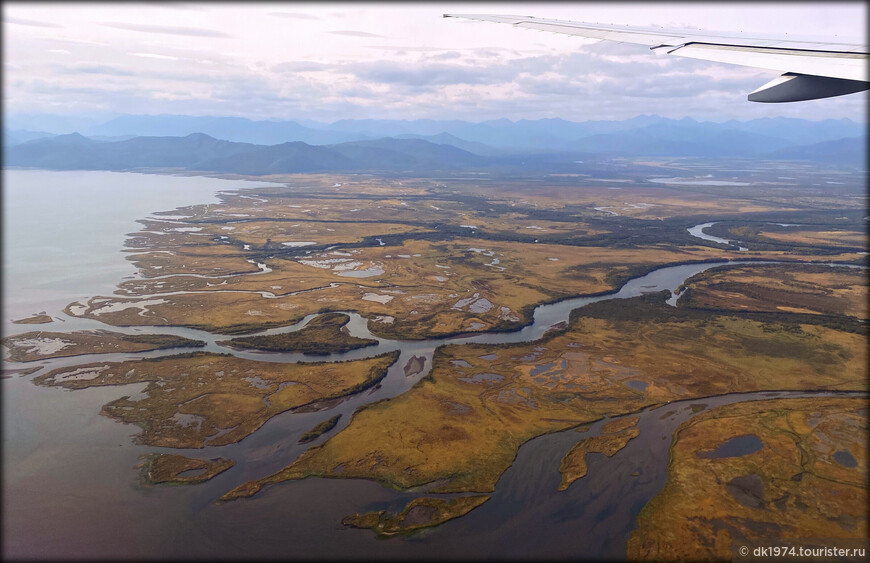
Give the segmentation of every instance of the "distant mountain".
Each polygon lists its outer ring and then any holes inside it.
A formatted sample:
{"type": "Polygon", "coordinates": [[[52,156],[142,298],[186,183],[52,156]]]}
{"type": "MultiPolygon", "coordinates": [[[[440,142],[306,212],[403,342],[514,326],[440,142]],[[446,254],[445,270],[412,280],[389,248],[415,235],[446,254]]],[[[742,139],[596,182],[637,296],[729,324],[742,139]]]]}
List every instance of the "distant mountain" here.
{"type": "Polygon", "coordinates": [[[71,169],[106,169],[100,162],[100,156],[93,146],[101,144],[76,133],[32,140],[19,145],[8,147],[4,145],[4,165],[66,170],[71,169]]]}
{"type": "Polygon", "coordinates": [[[42,131],[34,131],[18,129],[16,130],[10,130],[3,128],[3,145],[8,147],[20,144],[34,140],[44,138],[55,136],[54,134],[42,131]]]}
{"type": "MultiPolygon", "coordinates": [[[[408,173],[440,171],[481,170],[520,174],[530,172],[575,173],[580,160],[587,171],[595,168],[597,162],[619,156],[734,157],[788,160],[807,160],[823,164],[865,167],[866,137],[855,137],[797,146],[782,138],[727,128],[722,124],[696,122],[692,120],[661,120],[645,126],[591,135],[565,143],[571,150],[530,148],[525,151],[515,148],[504,152],[444,133],[427,138],[450,143],[436,143],[420,138],[385,138],[324,145],[313,145],[299,141],[267,145],[220,140],[202,133],[180,136],[142,136],[118,141],[90,139],[77,133],[36,139],[18,145],[4,146],[4,165],[66,170],[122,170],[166,168],[259,175],[284,173],[385,171],[408,173]],[[478,149],[477,154],[462,147],[478,149]]],[[[503,122],[488,125],[478,124],[481,130],[509,126],[503,122]]],[[[537,125],[526,124],[526,132],[532,137],[537,125]]]]}
{"type": "Polygon", "coordinates": [[[305,127],[293,121],[255,121],[243,118],[231,117],[199,117],[172,115],[141,116],[131,115],[118,117],[100,125],[90,127],[85,131],[87,135],[115,136],[119,135],[156,136],[182,136],[199,132],[218,139],[264,145],[271,145],[294,141],[300,141],[310,144],[322,145],[371,138],[364,135],[325,130],[318,130],[305,127]]]}
{"type": "Polygon", "coordinates": [[[845,165],[866,168],[867,164],[867,136],[862,136],[826,141],[809,145],[787,148],[769,153],[767,157],[778,160],[796,160],[845,165]]]}
{"type": "Polygon", "coordinates": [[[183,137],[137,137],[127,140],[111,142],[95,141],[76,133],[37,140],[4,149],[5,165],[69,170],[78,169],[105,170],[122,170],[140,168],[196,168],[196,164],[204,160],[226,157],[251,150],[255,145],[222,141],[200,133],[193,134],[183,137]]]}
{"type": "Polygon", "coordinates": [[[486,165],[488,161],[484,158],[448,145],[440,145],[417,139],[385,139],[344,143],[326,146],[313,146],[298,142],[262,147],[230,157],[213,159],[199,163],[200,169],[253,175],[304,172],[380,170],[398,171],[447,170],[486,165]]]}
{"type": "Polygon", "coordinates": [[[429,119],[407,120],[346,119],[337,121],[330,124],[322,123],[317,126],[318,129],[360,134],[371,138],[394,137],[402,135],[414,135],[429,136],[451,131],[456,128],[468,125],[470,122],[455,120],[433,120],[429,119]]]}
{"type": "Polygon", "coordinates": [[[103,123],[118,115],[102,112],[74,115],[67,115],[44,113],[12,113],[4,112],[3,119],[4,128],[12,130],[44,131],[56,135],[77,132],[87,133],[88,128],[103,123]]]}
{"type": "Polygon", "coordinates": [[[76,133],[37,140],[4,149],[5,165],[67,170],[83,169],[104,170],[127,170],[141,168],[181,168],[200,171],[229,172],[250,175],[337,171],[387,170],[393,171],[450,170],[487,165],[490,160],[458,148],[417,139],[383,139],[345,143],[327,146],[314,146],[298,141],[267,146],[223,141],[200,133],[179,137],[141,137],[115,142],[94,141],[76,133]]]}
{"type": "Polygon", "coordinates": [[[723,127],[730,129],[782,138],[796,145],[804,145],[865,135],[867,131],[865,125],[854,122],[848,119],[813,121],[791,118],[778,117],[774,118],[762,118],[744,122],[740,122],[733,120],[722,123],[723,127]]]}
{"type": "Polygon", "coordinates": [[[127,140],[136,137],[136,135],[120,135],[114,136],[94,135],[90,135],[86,138],[96,141],[105,142],[113,142],[127,140]]]}
{"type": "Polygon", "coordinates": [[[285,173],[301,173],[350,170],[356,168],[357,162],[329,148],[309,145],[298,141],[269,146],[254,146],[249,150],[228,156],[218,157],[198,162],[190,167],[192,169],[253,175],[261,175],[285,173]]]}
{"type": "Polygon", "coordinates": [[[594,135],[580,139],[572,145],[575,150],[596,153],[607,153],[623,155],[724,157],[752,157],[793,145],[788,141],[776,137],[731,129],[712,123],[700,123],[692,121],[685,123],[662,122],[635,129],[594,135]]]}
{"type": "Polygon", "coordinates": [[[441,134],[425,136],[423,135],[410,134],[396,135],[395,138],[402,139],[421,139],[435,144],[450,145],[472,153],[483,156],[490,156],[501,155],[505,151],[477,142],[464,140],[449,133],[439,133],[441,134]]]}
{"type": "Polygon", "coordinates": [[[391,163],[387,168],[426,169],[451,169],[481,166],[487,163],[487,159],[451,145],[437,144],[419,139],[403,139],[385,138],[376,140],[337,144],[330,147],[361,163],[391,163]]]}
{"type": "Polygon", "coordinates": [[[755,154],[756,144],[764,139],[772,143],[771,150],[865,135],[866,125],[847,119],[816,121],[780,117],[718,123],[697,121],[690,118],[672,119],[654,115],[641,115],[625,120],[572,121],[556,118],[529,120],[495,119],[477,123],[459,120],[404,120],[350,119],[327,123],[304,119],[296,121],[256,120],[235,117],[160,115],[125,115],[99,121],[96,116],[75,117],[44,114],[15,114],[3,117],[6,128],[45,132],[49,134],[68,133],[71,124],[79,123],[81,127],[74,129],[86,136],[103,140],[125,136],[184,136],[194,133],[202,133],[221,140],[267,146],[297,141],[312,145],[330,145],[389,137],[426,140],[438,144],[447,144],[479,155],[490,156],[508,153],[537,154],[584,150],[622,150],[634,154],[653,145],[642,143],[642,137],[655,138],[658,149],[651,154],[675,154],[690,151],[705,155],[714,153],[719,145],[728,154],[755,154]],[[668,127],[677,132],[680,136],[668,134],[668,127]],[[723,137],[722,141],[710,140],[711,136],[723,137]],[[601,135],[617,135],[617,137],[597,137],[601,135]],[[740,148],[745,139],[750,144],[740,148]],[[732,143],[724,142],[729,135],[732,143]],[[619,145],[623,140],[630,145],[619,145]],[[741,138],[737,133],[749,135],[741,138]]]}

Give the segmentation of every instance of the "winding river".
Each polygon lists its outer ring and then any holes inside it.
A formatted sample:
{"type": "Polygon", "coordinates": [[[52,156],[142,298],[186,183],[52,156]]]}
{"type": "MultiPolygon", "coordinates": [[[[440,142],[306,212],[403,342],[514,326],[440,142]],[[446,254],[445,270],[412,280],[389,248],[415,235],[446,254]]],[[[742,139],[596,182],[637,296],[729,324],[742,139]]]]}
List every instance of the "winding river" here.
{"type": "MultiPolygon", "coordinates": [[[[309,445],[297,445],[300,435],[321,421],[342,413],[338,427],[312,444],[317,444],[344,428],[359,406],[402,394],[427,373],[437,346],[462,342],[503,343],[535,340],[581,305],[608,299],[620,299],[663,290],[675,291],[691,275],[728,262],[670,266],[632,280],[610,295],[576,298],[536,308],[533,323],[518,332],[480,334],[441,340],[411,342],[380,339],[377,346],[316,359],[330,361],[360,358],[398,349],[401,355],[379,387],[351,397],[320,412],[279,414],[240,443],[192,451],[136,445],[130,439],[139,429],[98,415],[103,403],[142,391],[146,383],[73,391],[33,386],[29,380],[43,371],[74,364],[161,356],[178,351],[83,356],[47,360],[38,374],[3,379],[3,553],[4,557],[79,558],[275,557],[288,558],[444,558],[495,557],[574,558],[625,557],[625,544],[641,508],[664,484],[670,439],[676,426],[694,414],[692,406],[702,402],[707,410],[723,404],[776,397],[838,395],[834,393],[770,392],[726,395],[671,403],[665,407],[640,412],[640,436],[612,458],[590,454],[588,475],[559,493],[559,459],[581,438],[598,434],[605,418],[582,435],[572,430],[542,436],[523,444],[512,467],[503,474],[490,501],[466,516],[407,538],[379,540],[369,531],[346,528],[339,521],[350,513],[382,509],[399,510],[420,492],[395,492],[370,481],[311,478],[270,487],[254,497],[218,505],[214,500],[239,483],[271,474],[294,460],[309,445]],[[140,487],[134,467],[140,455],[156,451],[200,457],[230,457],[237,465],[204,484],[186,487],[140,487]],[[402,368],[413,355],[426,357],[425,371],[407,378],[402,368]]],[[[125,233],[137,229],[132,221],[155,210],[201,202],[219,190],[255,185],[202,178],[182,178],[191,185],[189,192],[142,199],[127,209],[129,221],[113,228],[114,242],[103,251],[92,249],[99,273],[77,274],[76,252],[89,255],[87,242],[60,264],[38,259],[35,273],[23,273],[46,248],[53,248],[44,223],[32,222],[33,234],[19,223],[3,272],[21,272],[4,298],[5,335],[33,330],[33,325],[9,325],[7,321],[44,309],[59,320],[38,329],[64,331],[107,327],[98,321],[67,316],[57,312],[65,304],[97,293],[124,274],[132,276],[132,267],[118,258],[117,248],[125,233]],[[36,291],[24,281],[41,278],[36,291]]],[[[13,191],[31,181],[67,186],[78,181],[101,185],[100,208],[113,209],[112,185],[129,185],[131,175],[114,173],[4,171],[4,183],[13,191]]],[[[181,327],[108,327],[115,332],[173,334],[206,341],[205,349],[263,361],[290,362],[309,360],[301,355],[230,350],[215,343],[227,337],[181,327]]],[[[43,210],[42,220],[71,218],[93,206],[64,197],[61,210],[43,210]]],[[[364,318],[352,312],[349,328],[354,336],[371,337],[364,318]]],[[[300,329],[313,315],[292,326],[268,330],[264,334],[300,329]]],[[[143,185],[174,183],[162,176],[147,176],[143,185]]],[[[65,241],[53,239],[62,254],[65,241]]]]}

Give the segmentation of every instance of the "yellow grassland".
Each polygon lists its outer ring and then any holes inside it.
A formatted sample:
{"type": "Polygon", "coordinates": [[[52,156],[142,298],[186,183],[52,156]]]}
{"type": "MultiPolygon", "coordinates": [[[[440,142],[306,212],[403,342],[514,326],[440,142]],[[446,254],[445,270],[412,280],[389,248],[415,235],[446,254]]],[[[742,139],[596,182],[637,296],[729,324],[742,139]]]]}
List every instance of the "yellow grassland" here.
{"type": "Polygon", "coordinates": [[[143,277],[148,278],[178,274],[190,274],[214,276],[234,275],[259,272],[258,266],[234,250],[218,245],[204,247],[185,246],[183,250],[177,249],[170,254],[162,252],[144,252],[131,255],[127,258],[138,268],[143,277]]]}
{"type": "Polygon", "coordinates": [[[141,470],[140,474],[144,482],[148,484],[160,484],[164,483],[177,485],[188,484],[194,484],[206,481],[235,465],[233,460],[222,458],[215,458],[207,460],[196,459],[174,454],[145,454],[139,458],[144,460],[138,466],[141,470]],[[202,470],[194,475],[180,475],[190,470],[202,470]]]}
{"type": "MultiPolygon", "coordinates": [[[[633,248],[596,247],[483,240],[475,236],[476,231],[512,235],[557,234],[580,238],[609,232],[586,224],[583,218],[602,214],[591,207],[604,206],[633,217],[660,218],[679,214],[790,209],[781,205],[756,205],[749,200],[721,199],[716,189],[632,185],[631,190],[611,189],[620,185],[585,180],[578,185],[521,182],[475,183],[452,182],[449,187],[424,179],[391,179],[323,174],[270,176],[291,188],[264,187],[221,194],[221,204],[193,206],[174,211],[188,220],[159,220],[159,214],[143,221],[146,230],[130,239],[131,259],[146,279],[123,282],[119,294],[131,297],[184,291],[197,293],[164,296],[142,309],[119,295],[90,301],[84,312],[67,308],[67,313],[99,319],[113,326],[184,325],[220,333],[245,333],[258,328],[291,325],[310,313],[352,310],[370,319],[370,330],[381,337],[419,339],[471,332],[515,329],[531,321],[530,314],[535,305],[578,295],[610,291],[639,268],[689,261],[734,258],[734,252],[698,245],[651,244],[633,248]],[[473,225],[466,236],[443,241],[409,240],[384,246],[358,246],[363,237],[418,234],[439,225],[473,225]],[[564,209],[570,205],[580,210],[565,221],[533,219],[529,212],[564,209]],[[316,242],[320,245],[345,245],[336,251],[293,249],[283,242],[316,242]],[[382,268],[385,273],[363,278],[343,276],[346,268],[382,268]],[[460,197],[485,196],[499,211],[464,205],[460,197]],[[455,303],[475,295],[491,304],[475,310],[455,303]],[[257,263],[266,264],[271,271],[262,273],[257,263]],[[263,290],[278,297],[260,296],[263,290]]],[[[740,258],[853,261],[862,258],[857,252],[820,256],[794,251],[751,251],[740,253],[740,258]]]]}
{"type": "MultiPolygon", "coordinates": [[[[329,311],[354,311],[372,320],[378,317],[393,317],[392,323],[370,322],[370,330],[379,336],[418,339],[462,332],[513,329],[529,322],[531,309],[538,304],[572,296],[617,289],[608,276],[628,271],[630,266],[654,266],[680,262],[730,257],[725,251],[701,246],[677,247],[662,245],[622,249],[511,242],[496,242],[462,238],[447,242],[407,240],[400,246],[356,248],[338,255],[328,252],[306,255],[295,260],[276,258],[265,260],[272,272],[212,279],[183,276],[173,279],[130,281],[121,285],[131,296],[185,290],[203,293],[164,296],[145,310],[132,306],[121,310],[117,305],[130,301],[120,297],[93,299],[83,315],[117,326],[158,325],[184,325],[215,332],[244,332],[249,326],[281,326],[293,324],[308,314],[329,311]],[[327,267],[318,267],[312,262],[345,258],[360,263],[362,268],[379,267],[385,272],[368,278],[347,278],[327,267]],[[488,311],[472,312],[468,307],[453,308],[458,301],[476,294],[493,305],[488,311]],[[388,304],[362,298],[374,288],[396,292],[388,304]],[[270,291],[280,298],[266,298],[257,293],[225,293],[229,291],[270,291]],[[117,311],[100,311],[113,306],[117,311]],[[294,295],[287,293],[314,290],[294,295]]],[[[173,272],[204,271],[211,260],[204,256],[190,264],[188,255],[153,253],[139,257],[138,264],[148,272],[173,272]]],[[[824,257],[773,252],[745,252],[740,256],[815,260],[856,259],[858,254],[824,257]]],[[[224,271],[231,268],[216,257],[214,269],[224,271]]],[[[226,257],[233,264],[242,259],[226,257]]],[[[240,262],[254,269],[256,264],[240,262]]]]}
{"type": "Polygon", "coordinates": [[[848,246],[852,247],[859,246],[867,248],[868,244],[868,237],[866,232],[854,231],[817,231],[801,230],[797,229],[786,232],[776,232],[760,231],[759,235],[779,242],[805,244],[823,244],[827,246],[848,246]]]}
{"type": "Polygon", "coordinates": [[[692,292],[690,302],[695,306],[754,311],[778,311],[833,315],[844,315],[868,319],[868,292],[866,271],[860,269],[819,267],[814,269],[803,266],[779,265],[753,265],[749,266],[738,266],[706,272],[691,281],[692,292]]]}
{"type": "Polygon", "coordinates": [[[660,219],[677,216],[741,212],[746,213],[779,210],[795,210],[801,208],[785,198],[781,201],[758,202],[756,193],[752,190],[741,193],[729,185],[727,191],[710,187],[682,187],[659,185],[647,187],[632,184],[628,190],[619,183],[602,182],[584,178],[578,185],[552,184],[542,183],[534,186],[534,190],[530,190],[527,182],[501,182],[496,185],[463,185],[463,190],[495,200],[526,201],[542,209],[560,209],[567,203],[590,208],[605,207],[621,215],[645,219],[660,219]]]}
{"type": "Polygon", "coordinates": [[[613,433],[619,433],[636,425],[639,420],[639,416],[627,416],[609,422],[603,425],[601,431],[606,434],[613,433]]]}
{"type": "Polygon", "coordinates": [[[824,398],[820,397],[755,401],[718,407],[686,421],[677,429],[670,453],[667,482],[663,490],[645,506],[627,546],[628,559],[710,560],[731,558],[732,542],[745,543],[791,538],[865,538],[867,527],[867,398],[824,398]],[[729,439],[749,434],[757,436],[764,447],[741,457],[708,458],[697,455],[711,451],[729,439]],[[833,456],[841,451],[847,451],[857,463],[854,468],[838,463],[833,456]],[[755,482],[754,490],[742,493],[731,481],[736,478],[755,482]]]}
{"type": "Polygon", "coordinates": [[[341,520],[344,525],[359,528],[369,528],[376,532],[378,536],[387,537],[399,534],[406,534],[424,528],[434,526],[455,518],[463,516],[489,499],[489,495],[475,495],[445,499],[441,498],[423,497],[414,499],[400,512],[396,514],[381,511],[350,515],[341,520]]]}
{"type": "MultiPolygon", "coordinates": [[[[315,242],[319,245],[348,244],[360,242],[366,237],[418,232],[425,231],[421,227],[385,222],[355,222],[354,223],[313,221],[309,219],[300,222],[259,220],[226,224],[219,223],[203,224],[204,232],[212,236],[226,236],[249,245],[254,249],[262,249],[268,241],[272,243],[269,248],[279,249],[290,247],[283,242],[315,242]],[[224,230],[224,227],[232,227],[233,230],[224,230]]],[[[350,218],[339,213],[337,220],[346,221],[350,218]]],[[[238,243],[232,247],[238,253],[238,243]]]]}
{"type": "Polygon", "coordinates": [[[32,316],[14,320],[10,321],[14,324],[44,324],[48,323],[53,322],[53,318],[51,316],[44,313],[37,314],[33,314],[32,316]]]}
{"type": "Polygon", "coordinates": [[[145,360],[135,360],[116,363],[96,363],[57,369],[33,379],[36,384],[78,389],[96,386],[149,382],[143,392],[146,396],[138,400],[122,397],[103,406],[102,413],[113,418],[143,427],[137,441],[147,445],[182,448],[199,448],[234,443],[254,432],[275,415],[316,401],[343,396],[373,384],[384,376],[388,367],[396,360],[398,353],[384,354],[366,359],[343,362],[290,364],[253,361],[230,356],[202,352],[145,360]]]}
{"type": "MultiPolygon", "coordinates": [[[[293,464],[273,475],[242,485],[225,495],[226,499],[254,494],[264,484],[311,476],[369,478],[393,487],[406,488],[443,479],[437,490],[491,492],[498,478],[512,462],[519,446],[535,436],[662,402],[724,393],[773,389],[866,389],[866,336],[818,326],[801,325],[801,330],[788,330],[783,325],[711,314],[708,318],[620,320],[585,317],[581,314],[565,332],[537,342],[506,345],[449,345],[436,350],[430,374],[403,395],[358,410],[348,427],[325,443],[306,452],[293,464]],[[643,392],[627,386],[628,381],[644,381],[647,385],[643,392]],[[480,359],[493,354],[497,359],[480,359]]],[[[618,304],[623,313],[643,304],[638,298],[618,304]]],[[[660,302],[659,311],[675,311],[660,302]]]]}
{"type": "Polygon", "coordinates": [[[2,338],[0,343],[9,349],[9,359],[18,362],[27,362],[59,357],[65,357],[88,354],[138,352],[177,347],[195,347],[205,345],[200,341],[194,341],[183,337],[166,335],[127,335],[120,333],[105,331],[87,331],[65,332],[33,331],[2,338]]]}

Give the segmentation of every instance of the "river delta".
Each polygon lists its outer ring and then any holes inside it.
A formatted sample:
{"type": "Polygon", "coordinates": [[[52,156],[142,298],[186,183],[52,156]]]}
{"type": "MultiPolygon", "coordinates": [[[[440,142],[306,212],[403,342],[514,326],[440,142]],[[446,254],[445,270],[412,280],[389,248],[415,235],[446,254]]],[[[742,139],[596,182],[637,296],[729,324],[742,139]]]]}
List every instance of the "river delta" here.
{"type": "MultiPolygon", "coordinates": [[[[35,511],[4,512],[4,555],[56,555],[65,543],[77,556],[234,556],[348,557],[362,549],[373,556],[572,557],[597,534],[597,557],[727,557],[731,538],[866,537],[867,341],[866,225],[861,178],[837,176],[837,195],[817,189],[819,170],[790,170],[796,181],[770,183],[761,169],[747,175],[747,186],[646,182],[632,164],[621,171],[629,180],[618,187],[563,176],[533,180],[304,175],[235,180],[211,202],[147,208],[122,248],[135,273],[116,277],[112,294],[74,292],[65,303],[16,311],[5,320],[4,394],[14,401],[4,416],[17,416],[7,461],[16,506],[31,494],[35,511]],[[110,479],[78,486],[84,499],[123,488],[127,506],[166,511],[161,522],[111,524],[102,518],[63,526],[45,543],[27,529],[55,487],[33,490],[47,470],[26,473],[45,456],[29,428],[74,427],[77,419],[89,431],[48,451],[110,479]],[[706,455],[732,439],[752,435],[762,444],[748,454],[706,455]],[[117,526],[119,539],[96,546],[72,535],[117,526]],[[127,542],[139,527],[148,538],[180,538],[155,545],[127,542]],[[23,412],[27,400],[55,410],[52,416],[23,412]],[[293,521],[294,533],[279,538],[274,519],[293,521]],[[89,454],[115,444],[111,463],[89,454]]],[[[706,177],[706,163],[675,162],[670,176],[706,177]]],[[[55,484],[74,484],[75,470],[55,484]]]]}

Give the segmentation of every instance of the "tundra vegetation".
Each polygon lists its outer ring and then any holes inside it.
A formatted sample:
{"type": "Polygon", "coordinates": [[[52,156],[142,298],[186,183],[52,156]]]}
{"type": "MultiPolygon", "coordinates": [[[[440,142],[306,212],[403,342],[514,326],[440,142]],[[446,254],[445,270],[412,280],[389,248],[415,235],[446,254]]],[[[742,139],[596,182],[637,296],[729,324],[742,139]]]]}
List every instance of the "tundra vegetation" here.
{"type": "Polygon", "coordinates": [[[346,525],[357,528],[368,528],[374,530],[379,536],[388,537],[393,535],[412,532],[421,528],[433,526],[464,515],[485,502],[489,499],[489,495],[476,495],[448,498],[421,497],[411,500],[400,513],[390,513],[384,510],[362,514],[355,514],[345,517],[341,522],[346,525]]]}
{"type": "Polygon", "coordinates": [[[214,458],[206,460],[196,459],[174,454],[153,454],[146,454],[140,457],[143,461],[139,464],[141,480],[148,485],[160,484],[181,485],[201,483],[208,480],[234,466],[235,461],[223,458],[214,458]]]}
{"type": "Polygon", "coordinates": [[[866,538],[867,521],[867,452],[868,434],[866,398],[817,397],[755,401],[717,407],[682,423],[674,434],[665,488],[643,508],[627,546],[628,559],[660,559],[699,560],[728,559],[731,555],[731,542],[752,544],[762,540],[813,538],[866,538]],[[724,444],[748,436],[757,439],[755,448],[725,451],[724,444]]]}
{"type": "Polygon", "coordinates": [[[342,415],[339,414],[328,419],[316,425],[310,430],[304,433],[300,438],[298,442],[301,444],[312,442],[335,427],[340,419],[342,415]]]}
{"type": "Polygon", "coordinates": [[[536,436],[668,401],[728,393],[783,389],[866,390],[866,335],[818,325],[754,319],[667,306],[663,292],[625,300],[596,302],[573,311],[568,329],[529,343],[494,345],[472,344],[442,346],[436,351],[430,373],[405,394],[358,409],[348,427],[321,445],[310,448],[293,463],[273,475],[243,484],[223,496],[227,499],[254,494],[265,484],[311,476],[369,478],[400,490],[438,481],[435,492],[491,492],[501,473],[510,466],[520,445],[536,436]]]}
{"type": "MultiPolygon", "coordinates": [[[[535,306],[581,295],[613,291],[628,279],[666,265],[737,258],[734,247],[701,240],[689,235],[686,228],[726,209],[759,220],[785,221],[791,214],[798,220],[806,214],[773,198],[760,198],[741,188],[726,196],[718,187],[633,186],[612,190],[555,177],[539,185],[507,180],[495,186],[458,181],[443,184],[427,179],[374,180],[363,177],[318,175],[269,177],[300,188],[265,187],[222,194],[222,204],[182,208],[165,220],[158,215],[143,221],[145,229],[128,240],[129,259],[140,269],[141,279],[123,281],[114,297],[97,297],[68,306],[65,312],[117,326],[185,326],[222,334],[242,334],[293,324],[314,313],[353,311],[368,319],[371,332],[382,338],[419,340],[475,332],[515,330],[529,323],[535,306]]],[[[864,263],[860,247],[831,244],[765,246],[747,241],[741,259],[864,263]]],[[[827,221],[842,229],[863,230],[862,216],[857,208],[813,216],[816,224],[827,221]]]]}
{"type": "Polygon", "coordinates": [[[347,396],[376,385],[399,356],[397,351],[365,359],[342,362],[298,363],[276,363],[248,360],[225,354],[198,352],[150,359],[96,363],[56,369],[36,377],[34,383],[76,389],[98,386],[148,382],[140,397],[124,396],[103,406],[102,413],[115,419],[142,426],[137,441],[146,445],[181,448],[200,448],[234,443],[254,432],[274,415],[324,400],[347,396]]]}
{"type": "Polygon", "coordinates": [[[204,342],[171,335],[151,334],[125,334],[101,330],[95,331],[80,331],[65,333],[42,331],[29,332],[6,337],[0,341],[9,351],[9,359],[16,362],[28,362],[52,358],[74,356],[86,354],[137,352],[176,348],[203,347],[204,342]]]}
{"type": "MultiPolygon", "coordinates": [[[[866,271],[823,266],[828,263],[867,264],[863,184],[818,188],[819,178],[795,164],[803,180],[789,183],[754,171],[746,185],[668,184],[646,182],[648,174],[704,178],[708,172],[691,160],[625,161],[626,178],[581,178],[570,174],[528,178],[396,178],[361,175],[276,175],[257,179],[286,184],[222,193],[218,204],[192,206],[152,215],[128,240],[126,252],[141,276],[121,282],[116,293],[68,304],[65,313],[115,326],[188,327],[220,335],[219,347],[269,352],[336,353],[375,343],[346,334],[347,311],[364,316],[373,335],[394,340],[425,340],[465,334],[516,330],[532,322],[535,307],[581,295],[611,293],[629,279],[668,265],[729,260],[778,261],[788,264],[743,264],[713,269],[688,280],[676,308],[665,303],[668,292],[594,303],[572,311],[569,320],[536,341],[510,344],[448,344],[435,350],[428,373],[402,394],[357,408],[348,424],[275,473],[240,484],[220,497],[224,500],[256,494],[264,485],[313,476],[370,479],[403,491],[427,484],[429,490],[396,513],[382,511],[349,515],[344,523],[386,535],[402,534],[459,517],[486,501],[521,445],[534,437],[612,417],[601,435],[582,439],[562,459],[563,489],[583,475],[588,451],[613,455],[641,433],[630,413],[666,402],[736,392],[787,390],[867,391],[866,271]],[[706,232],[735,242],[723,245],[690,235],[690,226],[715,222],[706,232]],[[318,315],[301,330],[263,336],[263,329],[292,326],[310,315],[318,315]]],[[[34,378],[35,383],[71,389],[142,382],[143,391],[105,404],[102,414],[141,427],[138,442],[161,447],[196,448],[237,443],[279,413],[302,410],[376,386],[399,356],[397,352],[342,362],[276,363],[207,351],[120,362],[96,362],[53,369],[34,378]]],[[[767,492],[780,467],[757,464],[727,475],[739,497],[751,503],[801,503],[865,509],[867,497],[849,493],[830,500],[827,489],[757,497],[759,478],[767,492]]],[[[703,462],[680,453],[692,432],[685,430],[674,444],[667,490],[645,512],[628,551],[634,557],[669,553],[650,543],[658,514],[690,514],[674,472],[703,462]]],[[[750,506],[717,501],[708,528],[719,546],[745,532],[736,522],[750,506]]],[[[815,399],[788,406],[795,439],[811,447],[814,412],[826,412],[815,399]]],[[[52,338],[78,338],[65,352],[102,353],[144,343],[102,334],[102,343],[52,332],[52,338]]],[[[160,456],[147,462],[177,480],[192,462],[160,456]]],[[[55,353],[15,345],[16,336],[7,345],[19,359],[44,359],[55,353]]],[[[334,416],[304,434],[307,444],[335,428],[334,416]]],[[[851,410],[846,418],[866,432],[866,412],[851,410]]],[[[715,449],[715,432],[690,451],[715,449]]],[[[789,530],[829,533],[798,521],[789,530]]],[[[687,520],[672,526],[672,532],[689,534],[687,520]]],[[[409,377],[423,370],[421,360],[404,370],[409,377]]],[[[843,444],[856,460],[866,453],[843,444]]],[[[853,532],[867,525],[855,517],[853,532]]],[[[827,457],[816,456],[823,473],[827,457]]],[[[763,442],[766,430],[752,427],[763,442]]]]}
{"type": "Polygon", "coordinates": [[[378,340],[360,338],[349,335],[345,326],[351,320],[348,315],[340,313],[327,313],[314,318],[298,331],[265,336],[254,336],[237,338],[219,343],[237,349],[248,349],[279,352],[298,352],[311,355],[326,355],[348,351],[378,344],[378,340]]]}

